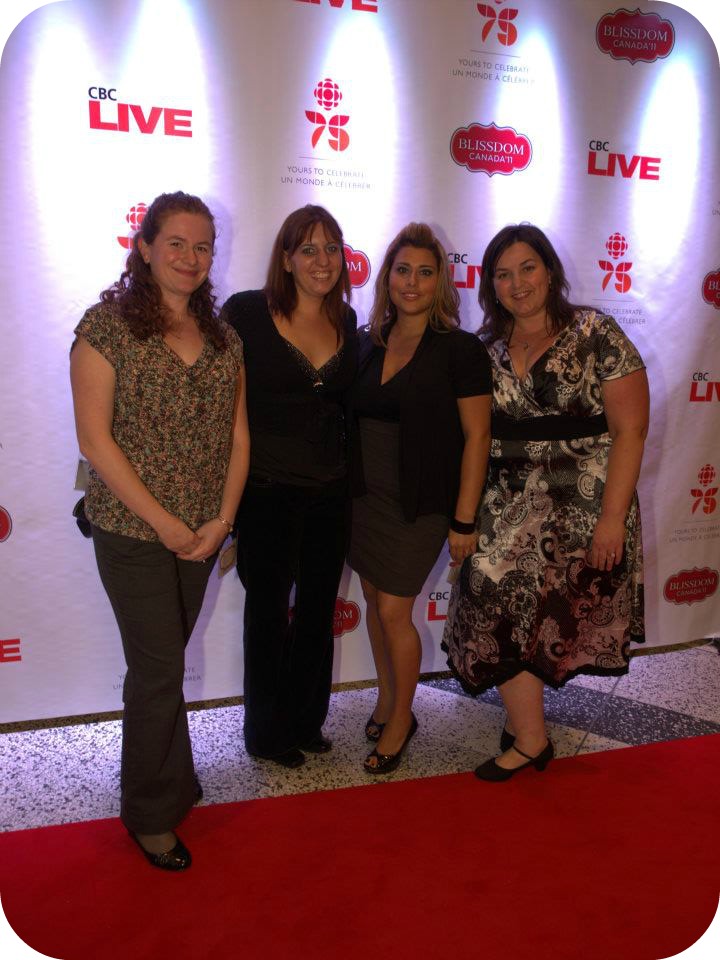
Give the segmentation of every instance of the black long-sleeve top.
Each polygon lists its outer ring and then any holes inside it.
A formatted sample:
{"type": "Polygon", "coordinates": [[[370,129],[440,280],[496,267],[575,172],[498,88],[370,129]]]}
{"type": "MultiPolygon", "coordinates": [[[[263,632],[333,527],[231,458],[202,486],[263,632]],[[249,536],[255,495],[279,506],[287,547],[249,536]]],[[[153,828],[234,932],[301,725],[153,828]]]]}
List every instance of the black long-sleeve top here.
{"type": "Polygon", "coordinates": [[[358,344],[355,311],[348,307],[344,323],[343,342],[337,353],[318,371],[303,354],[279,333],[269,312],[266,298],[262,289],[233,294],[222,309],[222,316],[238,333],[243,343],[246,378],[248,419],[251,437],[250,477],[256,480],[268,480],[305,486],[319,484],[341,478],[346,472],[344,401],[346,392],[353,381],[357,370],[358,344]]]}

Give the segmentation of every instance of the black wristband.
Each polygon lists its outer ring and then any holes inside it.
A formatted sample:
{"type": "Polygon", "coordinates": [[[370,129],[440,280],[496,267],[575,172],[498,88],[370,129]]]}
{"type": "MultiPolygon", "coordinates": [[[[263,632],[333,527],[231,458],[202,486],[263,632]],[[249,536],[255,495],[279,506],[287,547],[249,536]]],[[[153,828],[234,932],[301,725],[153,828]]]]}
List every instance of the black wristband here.
{"type": "Polygon", "coordinates": [[[450,529],[454,532],[465,535],[475,533],[475,526],[474,522],[463,522],[454,517],[450,523],[450,529]]]}

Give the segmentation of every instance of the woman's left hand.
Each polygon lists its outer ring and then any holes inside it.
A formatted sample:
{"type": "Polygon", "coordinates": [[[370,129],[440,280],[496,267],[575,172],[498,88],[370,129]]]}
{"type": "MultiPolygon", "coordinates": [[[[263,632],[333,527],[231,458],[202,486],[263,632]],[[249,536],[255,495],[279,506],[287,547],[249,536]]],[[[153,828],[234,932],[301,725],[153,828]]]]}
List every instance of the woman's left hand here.
{"type": "Polygon", "coordinates": [[[465,534],[460,534],[450,529],[448,536],[448,544],[453,561],[460,563],[466,558],[475,552],[477,543],[477,533],[465,534]]]}
{"type": "Polygon", "coordinates": [[[190,553],[185,554],[177,553],[178,558],[187,561],[204,561],[214,556],[230,533],[228,527],[218,519],[214,518],[200,526],[195,532],[200,542],[190,553]]]}
{"type": "Polygon", "coordinates": [[[625,526],[624,519],[607,517],[602,515],[597,520],[590,547],[586,554],[586,558],[589,565],[600,570],[610,571],[613,566],[622,560],[625,535],[625,526]]]}

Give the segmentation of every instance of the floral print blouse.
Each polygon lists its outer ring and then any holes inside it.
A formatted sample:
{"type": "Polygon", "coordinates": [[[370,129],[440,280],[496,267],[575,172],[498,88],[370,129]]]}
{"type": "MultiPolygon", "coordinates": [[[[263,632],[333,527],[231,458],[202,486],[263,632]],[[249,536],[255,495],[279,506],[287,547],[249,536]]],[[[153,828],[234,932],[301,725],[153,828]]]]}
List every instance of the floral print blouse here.
{"type": "MultiPolygon", "coordinates": [[[[225,325],[227,348],[220,351],[206,339],[199,357],[190,367],[168,347],[159,333],[140,341],[133,334],[114,305],[99,304],[87,310],[74,332],[83,337],[114,367],[116,378],[112,435],[146,487],[165,509],[194,529],[218,514],[232,445],[232,429],[237,376],[243,364],[242,342],[233,329],[225,325]]],[[[155,531],[114,496],[91,466],[84,507],[91,522],[104,530],[147,541],[159,540],[155,531]]]]}

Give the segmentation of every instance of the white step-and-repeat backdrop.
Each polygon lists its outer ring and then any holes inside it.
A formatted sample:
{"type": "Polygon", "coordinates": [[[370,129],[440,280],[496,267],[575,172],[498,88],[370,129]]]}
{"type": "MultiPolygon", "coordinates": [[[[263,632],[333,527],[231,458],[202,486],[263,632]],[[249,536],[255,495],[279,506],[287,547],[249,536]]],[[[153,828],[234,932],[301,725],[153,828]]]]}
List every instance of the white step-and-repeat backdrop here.
{"type": "MultiPolygon", "coordinates": [[[[390,238],[409,220],[428,220],[445,242],[468,329],[478,327],[478,265],[489,238],[508,221],[531,220],[549,231],[570,274],[573,298],[613,314],[641,350],[650,371],[653,420],[640,487],[645,533],[648,643],[665,645],[720,633],[720,446],[720,73],[716,49],[704,27],[687,12],[669,3],[647,2],[629,11],[608,0],[193,0],[66,0],[37,9],[17,27],[5,46],[0,71],[1,165],[0,304],[0,722],[118,709],[124,668],[115,623],[99,583],[90,542],[81,537],[71,517],[77,460],[68,377],[68,351],[77,319],[122,269],[130,237],[154,195],[179,188],[205,197],[220,222],[214,278],[221,295],[262,284],[271,241],[287,212],[311,200],[327,206],[344,226],[358,316],[368,315],[375,269],[390,238]]],[[[187,654],[186,694],[190,701],[238,694],[242,687],[242,591],[234,571],[222,580],[213,575],[205,609],[187,654]]],[[[336,681],[373,677],[358,584],[346,570],[337,605],[336,681]]],[[[427,671],[445,667],[439,644],[447,603],[447,556],[442,557],[416,603],[427,671]]]]}

